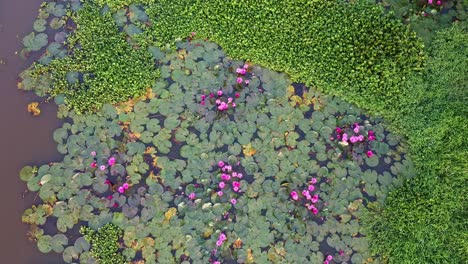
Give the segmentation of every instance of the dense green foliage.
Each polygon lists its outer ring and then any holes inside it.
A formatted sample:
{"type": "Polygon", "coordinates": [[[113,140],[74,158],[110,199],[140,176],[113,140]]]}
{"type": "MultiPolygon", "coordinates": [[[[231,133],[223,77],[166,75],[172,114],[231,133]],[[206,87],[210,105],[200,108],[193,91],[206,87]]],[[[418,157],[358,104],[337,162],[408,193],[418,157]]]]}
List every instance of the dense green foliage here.
{"type": "Polygon", "coordinates": [[[466,23],[467,21],[466,5],[464,0],[435,0],[431,1],[425,0],[384,0],[379,2],[385,7],[392,11],[394,15],[405,23],[409,24],[414,31],[423,39],[426,45],[430,45],[432,41],[436,31],[449,27],[450,27],[453,21],[457,21],[460,23],[466,23]],[[432,1],[432,5],[428,3],[432,1]]]}
{"type": "Polygon", "coordinates": [[[397,100],[402,88],[400,84],[410,73],[421,69],[424,57],[421,44],[414,33],[390,16],[384,14],[380,7],[367,1],[299,1],[295,0],[279,1],[266,0],[260,1],[200,1],[184,0],[180,1],[162,0],[146,9],[154,24],[152,30],[147,32],[163,43],[171,42],[174,38],[189,35],[191,31],[196,31],[197,37],[210,39],[220,43],[230,56],[253,61],[290,74],[295,81],[316,85],[319,90],[349,99],[364,106],[372,102],[374,110],[381,111],[391,102],[397,100]]]}
{"type": "Polygon", "coordinates": [[[466,144],[467,127],[466,120],[468,113],[466,106],[467,99],[468,67],[466,59],[468,55],[468,35],[459,24],[436,34],[431,50],[427,68],[422,76],[414,76],[408,84],[413,89],[405,96],[409,99],[401,103],[402,113],[399,123],[408,133],[413,153],[413,158],[418,166],[419,176],[391,194],[383,211],[375,213],[369,221],[374,250],[388,256],[391,263],[467,263],[468,239],[466,211],[468,189],[466,185],[468,161],[468,148],[466,144]]]}
{"type": "Polygon", "coordinates": [[[122,238],[123,234],[123,230],[113,224],[107,224],[95,231],[88,227],[84,226],[80,227],[80,232],[84,237],[91,245],[91,253],[94,258],[101,264],[121,264],[126,263],[122,255],[123,254],[118,253],[119,248],[118,241],[122,238]]]}
{"type": "Polygon", "coordinates": [[[77,26],[76,31],[68,38],[68,45],[72,50],[72,54],[62,59],[55,59],[48,65],[34,64],[32,75],[39,78],[49,73],[54,85],[48,92],[51,96],[64,95],[67,106],[74,109],[78,112],[86,112],[99,109],[103,103],[115,103],[131,97],[142,95],[154,82],[158,74],[151,56],[146,50],[130,46],[126,40],[127,35],[119,30],[110,12],[106,12],[101,15],[100,9],[90,5],[85,5],[85,7],[76,13],[73,19],[77,26]]]}

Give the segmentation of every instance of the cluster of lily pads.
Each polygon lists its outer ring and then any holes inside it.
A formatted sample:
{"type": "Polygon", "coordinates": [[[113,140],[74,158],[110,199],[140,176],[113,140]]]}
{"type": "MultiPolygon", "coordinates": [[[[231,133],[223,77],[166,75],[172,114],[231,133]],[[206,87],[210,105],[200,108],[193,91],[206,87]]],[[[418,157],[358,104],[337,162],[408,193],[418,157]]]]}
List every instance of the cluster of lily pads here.
{"type": "Polygon", "coordinates": [[[358,159],[358,154],[365,153],[368,158],[372,158],[374,156],[374,152],[370,148],[369,143],[377,139],[376,138],[374,131],[370,130],[366,131],[365,126],[360,126],[357,122],[352,125],[346,125],[342,127],[336,127],[334,136],[330,137],[331,140],[335,140],[343,151],[343,156],[345,157],[349,156],[355,158],[353,159],[358,159]]]}
{"type": "Polygon", "coordinates": [[[294,190],[290,192],[291,198],[295,201],[301,201],[302,204],[315,215],[316,215],[320,212],[319,211],[316,206],[316,205],[319,200],[319,195],[311,195],[311,191],[312,193],[315,189],[315,186],[313,185],[317,183],[317,178],[313,178],[309,181],[309,185],[300,193],[302,194],[302,198],[300,199],[298,192],[294,190]]]}
{"type": "MultiPolygon", "coordinates": [[[[216,44],[198,40],[177,43],[177,50],[158,57],[162,74],[146,95],[115,105],[106,105],[96,114],[80,115],[59,106],[59,116],[70,118],[53,134],[60,152],[64,154],[64,161],[34,168],[25,166],[20,175],[32,192],[38,192],[42,202],[25,211],[23,221],[35,227],[32,236],[41,242],[40,251],[49,252],[47,234],[53,235],[45,226],[50,220],[64,236],[76,226],[86,225],[94,231],[110,222],[124,230],[119,250],[127,261],[165,262],[218,262],[236,261],[240,263],[322,262],[329,255],[335,256],[333,260],[359,263],[371,257],[364,231],[360,227],[360,218],[370,202],[383,203],[389,190],[401,184],[406,175],[411,175],[412,167],[398,136],[384,131],[383,126],[359,109],[337,99],[308,90],[298,95],[287,76],[253,65],[248,68],[254,74],[247,89],[236,90],[237,82],[230,69],[242,67],[243,63],[226,57],[216,44]],[[364,157],[365,163],[340,159],[341,151],[333,147],[331,136],[335,127],[352,123],[358,123],[383,141],[371,141],[372,148],[380,155],[364,157]],[[201,108],[195,100],[205,89],[216,90],[220,88],[227,93],[238,93],[236,111],[231,112],[228,118],[217,115],[217,109],[201,108]],[[310,176],[317,179],[311,199],[319,198],[328,205],[314,218],[309,209],[290,200],[290,190],[298,190],[310,176]],[[263,93],[252,92],[261,86],[263,93]]],[[[69,262],[79,260],[85,262],[95,258],[88,251],[64,240],[64,259],[69,262]]]]}

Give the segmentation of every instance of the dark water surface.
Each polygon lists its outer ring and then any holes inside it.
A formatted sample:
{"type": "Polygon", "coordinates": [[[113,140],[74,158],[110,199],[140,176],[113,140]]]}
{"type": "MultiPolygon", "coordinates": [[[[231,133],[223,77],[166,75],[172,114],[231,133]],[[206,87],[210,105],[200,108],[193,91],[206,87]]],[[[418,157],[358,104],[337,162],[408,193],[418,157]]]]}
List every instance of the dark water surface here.
{"type": "Polygon", "coordinates": [[[32,93],[27,93],[17,90],[17,77],[20,71],[28,66],[28,62],[21,59],[14,52],[21,50],[21,40],[24,35],[32,31],[32,24],[35,19],[42,0],[0,0],[0,111],[1,115],[0,128],[0,146],[1,182],[0,197],[1,201],[0,226],[0,263],[29,264],[47,264],[64,263],[60,255],[54,254],[45,255],[39,252],[35,244],[26,238],[28,227],[20,221],[23,210],[31,206],[34,194],[26,194],[24,200],[22,196],[27,186],[19,180],[18,173],[21,168],[26,165],[40,165],[52,161],[57,161],[62,158],[56,150],[56,145],[52,138],[52,133],[61,123],[56,117],[56,107],[52,104],[39,105],[42,111],[40,117],[34,118],[26,111],[26,107],[29,102],[36,101],[43,102],[40,98],[35,97],[32,93]]]}

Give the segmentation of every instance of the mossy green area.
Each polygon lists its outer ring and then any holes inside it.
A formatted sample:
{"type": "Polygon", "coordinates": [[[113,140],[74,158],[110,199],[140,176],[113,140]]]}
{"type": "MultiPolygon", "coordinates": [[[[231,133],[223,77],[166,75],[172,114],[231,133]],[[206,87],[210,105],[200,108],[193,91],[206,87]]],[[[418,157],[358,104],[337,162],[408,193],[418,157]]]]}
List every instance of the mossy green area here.
{"type": "MultiPolygon", "coordinates": [[[[63,161],[38,167],[25,167],[19,174],[30,190],[39,192],[41,203],[25,211],[23,221],[32,225],[41,252],[63,252],[66,262],[110,261],[107,255],[98,253],[81,237],[75,241],[64,240],[75,225],[85,224],[89,235],[110,222],[124,232],[111,247],[118,245],[118,254],[113,256],[137,263],[175,263],[235,261],[241,263],[465,263],[467,250],[466,189],[468,151],[463,142],[466,137],[467,34],[462,11],[456,13],[459,21],[434,33],[416,29],[431,36],[417,36],[411,21],[425,21],[423,17],[413,18],[405,25],[377,4],[367,1],[122,1],[69,1],[43,4],[34,27],[36,32],[25,36],[23,55],[46,48],[43,56],[22,74],[19,87],[53,99],[59,106],[58,116],[68,121],[53,134],[60,152],[65,155],[63,161]],[[41,228],[53,217],[59,232],[54,235],[41,228]],[[46,34],[54,37],[54,42],[48,43],[46,34]],[[346,141],[343,133],[354,136],[346,141]]],[[[446,8],[459,7],[459,1],[443,1],[446,8]]],[[[395,9],[399,4],[383,2],[395,9]]]]}

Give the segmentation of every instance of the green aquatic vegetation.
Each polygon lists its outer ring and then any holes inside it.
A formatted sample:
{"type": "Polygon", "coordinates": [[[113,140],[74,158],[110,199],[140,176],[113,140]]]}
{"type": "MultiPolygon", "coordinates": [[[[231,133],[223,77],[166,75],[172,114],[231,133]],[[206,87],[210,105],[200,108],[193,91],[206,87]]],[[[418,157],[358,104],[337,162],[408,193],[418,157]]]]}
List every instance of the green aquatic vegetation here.
{"type": "Polygon", "coordinates": [[[122,238],[123,232],[120,228],[112,224],[107,224],[100,228],[96,231],[84,226],[80,227],[80,232],[86,240],[90,245],[90,251],[92,255],[99,263],[106,264],[121,264],[125,263],[124,257],[118,253],[119,248],[118,243],[121,238],[122,238]]]}
{"type": "Polygon", "coordinates": [[[157,39],[161,44],[169,43],[175,38],[186,36],[191,32],[196,31],[196,38],[208,38],[221,44],[230,56],[247,60],[270,67],[275,70],[287,72],[296,81],[312,85],[329,94],[337,95],[345,99],[366,107],[372,102],[373,111],[383,111],[387,105],[399,101],[398,96],[404,87],[400,83],[411,74],[421,70],[424,62],[423,46],[414,33],[390,15],[385,15],[380,6],[363,1],[260,1],[256,2],[248,1],[241,2],[223,1],[160,1],[155,4],[150,4],[146,9],[153,24],[152,28],[143,33],[147,39],[157,39]]]}
{"type": "Polygon", "coordinates": [[[407,114],[397,122],[407,131],[413,151],[412,156],[416,163],[419,176],[412,181],[405,183],[402,188],[395,191],[389,196],[386,207],[377,207],[368,220],[369,234],[373,239],[372,248],[374,252],[380,252],[389,259],[389,263],[401,263],[410,259],[420,263],[466,262],[466,251],[468,247],[466,242],[467,232],[462,226],[466,226],[465,208],[466,202],[466,186],[467,148],[464,140],[466,136],[466,122],[461,121],[467,116],[466,104],[467,62],[468,50],[466,46],[468,35],[461,25],[456,24],[437,33],[431,46],[428,67],[422,76],[414,76],[409,83],[413,90],[406,97],[414,102],[403,101],[401,106],[402,112],[407,114]]]}
{"type": "Polygon", "coordinates": [[[383,1],[378,1],[382,5],[391,11],[395,17],[401,19],[403,23],[409,24],[414,31],[422,38],[428,47],[431,43],[435,35],[434,32],[450,27],[452,23],[466,23],[466,19],[467,17],[465,4],[463,0],[423,0],[419,1],[397,0],[387,0],[383,1]]]}
{"type": "MultiPolygon", "coordinates": [[[[44,64],[34,63],[31,68],[22,74],[24,89],[36,89],[40,91],[39,95],[49,95],[50,97],[63,96],[67,107],[81,113],[98,110],[104,103],[115,103],[131,97],[142,95],[154,82],[158,74],[150,54],[144,49],[129,45],[126,40],[126,34],[120,31],[114,23],[111,12],[101,12],[99,8],[89,3],[73,14],[72,19],[77,25],[75,30],[67,37],[68,56],[51,60],[44,64]],[[42,79],[45,75],[50,79],[48,86],[43,89],[34,85],[42,79]]],[[[48,36],[42,33],[36,36],[30,35],[24,42],[27,49],[38,50],[48,43],[41,38],[48,36]]]]}
{"type": "MultiPolygon", "coordinates": [[[[388,192],[413,175],[412,163],[406,157],[404,143],[362,110],[333,97],[325,96],[313,90],[297,93],[288,76],[251,64],[244,68],[245,62],[231,59],[214,43],[197,40],[176,42],[176,51],[163,51],[154,45],[152,49],[161,68],[161,75],[144,95],[113,106],[106,103],[96,114],[80,115],[63,107],[65,102],[56,96],[61,116],[69,119],[53,135],[58,151],[64,155],[63,161],[33,168],[25,167],[19,175],[31,191],[39,193],[40,204],[24,211],[23,222],[43,228],[50,221],[56,221],[57,230],[66,235],[77,226],[89,226],[90,230],[97,230],[111,223],[122,230],[119,250],[126,262],[141,260],[160,263],[234,261],[244,263],[285,262],[322,262],[331,256],[336,261],[359,263],[371,257],[366,234],[361,225],[361,218],[369,202],[374,201],[384,204],[388,192]],[[389,145],[377,157],[374,165],[339,158],[341,151],[335,147],[330,137],[334,127],[355,123],[361,124],[389,145]],[[237,106],[217,116],[217,110],[200,105],[201,93],[207,101],[211,92],[215,98],[231,95],[237,106]],[[318,211],[315,216],[312,207],[290,199],[291,190],[304,190],[304,182],[316,178],[312,198],[318,211]],[[239,75],[248,76],[249,83],[239,87],[239,75]],[[247,68],[245,75],[236,71],[247,68]]],[[[80,242],[67,241],[62,253],[66,262],[98,259],[91,240],[87,247],[80,242]]]]}

